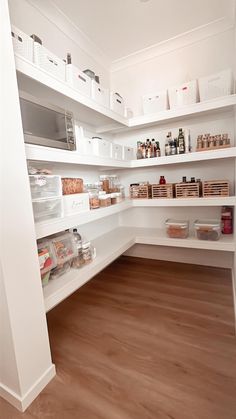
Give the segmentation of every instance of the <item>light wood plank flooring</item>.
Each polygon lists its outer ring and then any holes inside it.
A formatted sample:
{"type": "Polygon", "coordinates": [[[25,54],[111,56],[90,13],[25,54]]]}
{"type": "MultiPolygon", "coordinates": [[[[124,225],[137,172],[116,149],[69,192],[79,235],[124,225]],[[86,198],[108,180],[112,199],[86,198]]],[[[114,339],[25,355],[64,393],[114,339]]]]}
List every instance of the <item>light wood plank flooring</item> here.
{"type": "Polygon", "coordinates": [[[53,358],[57,368],[57,376],[45,389],[24,414],[19,413],[5,402],[0,401],[0,419],[7,419],[196,419],[236,419],[236,341],[234,329],[232,290],[230,274],[228,270],[134,258],[123,257],[116,261],[81,289],[48,314],[48,322],[53,358]]]}

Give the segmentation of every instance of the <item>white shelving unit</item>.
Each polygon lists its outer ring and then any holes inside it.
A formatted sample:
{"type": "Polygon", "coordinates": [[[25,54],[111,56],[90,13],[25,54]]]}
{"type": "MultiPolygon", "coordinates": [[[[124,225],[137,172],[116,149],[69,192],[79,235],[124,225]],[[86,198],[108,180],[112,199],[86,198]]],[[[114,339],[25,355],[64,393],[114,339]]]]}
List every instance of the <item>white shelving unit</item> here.
{"type": "Polygon", "coordinates": [[[190,198],[156,199],[136,199],[132,200],[134,207],[203,207],[222,206],[227,205],[236,206],[236,197],[234,196],[229,197],[223,197],[211,198],[213,197],[205,198],[202,197],[198,198],[190,198]]]}

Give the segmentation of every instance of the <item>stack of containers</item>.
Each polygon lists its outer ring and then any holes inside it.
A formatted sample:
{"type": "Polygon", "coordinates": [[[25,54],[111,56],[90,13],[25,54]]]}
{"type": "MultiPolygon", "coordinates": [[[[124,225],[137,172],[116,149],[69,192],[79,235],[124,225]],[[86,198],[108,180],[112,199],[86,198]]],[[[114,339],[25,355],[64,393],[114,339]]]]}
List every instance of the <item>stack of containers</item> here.
{"type": "Polygon", "coordinates": [[[32,199],[33,209],[35,222],[45,221],[46,220],[60,217],[63,215],[62,204],[62,194],[61,177],[53,175],[29,175],[30,186],[32,199]]]}
{"type": "Polygon", "coordinates": [[[83,192],[83,179],[79,178],[62,178],[63,194],[63,204],[64,216],[68,216],[84,212],[89,211],[90,207],[89,206],[89,194],[83,192]]]}

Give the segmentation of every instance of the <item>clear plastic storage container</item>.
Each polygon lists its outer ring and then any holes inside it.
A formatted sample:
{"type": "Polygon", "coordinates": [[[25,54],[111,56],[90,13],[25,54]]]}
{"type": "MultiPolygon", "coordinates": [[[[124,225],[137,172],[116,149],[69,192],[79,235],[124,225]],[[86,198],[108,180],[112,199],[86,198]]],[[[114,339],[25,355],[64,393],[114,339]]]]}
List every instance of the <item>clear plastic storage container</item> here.
{"type": "Polygon", "coordinates": [[[199,240],[210,240],[215,241],[219,240],[221,233],[221,222],[218,220],[196,220],[194,223],[194,228],[196,236],[199,240]]]}
{"type": "Polygon", "coordinates": [[[100,207],[107,207],[111,205],[111,194],[100,194],[99,197],[99,201],[100,207]]]}
{"type": "Polygon", "coordinates": [[[40,268],[41,277],[43,286],[47,285],[50,277],[50,273],[52,269],[56,267],[57,261],[53,246],[51,242],[47,240],[43,240],[43,241],[38,242],[37,246],[38,248],[38,256],[40,268]]]}
{"type": "Polygon", "coordinates": [[[32,202],[35,222],[45,221],[46,220],[54,218],[60,218],[62,215],[62,199],[60,198],[50,198],[52,199],[40,200],[35,200],[32,202]]]}
{"type": "Polygon", "coordinates": [[[31,192],[32,199],[40,199],[54,198],[62,196],[62,191],[61,178],[60,176],[46,175],[29,175],[29,177],[31,192]]]}
{"type": "Polygon", "coordinates": [[[188,237],[189,233],[189,222],[185,220],[181,220],[167,219],[165,223],[166,227],[166,232],[169,238],[178,238],[183,239],[188,237]]]}
{"type": "Polygon", "coordinates": [[[74,238],[72,233],[64,233],[52,238],[52,243],[55,253],[57,259],[57,263],[58,265],[62,265],[71,260],[77,255],[77,251],[74,238]]]}

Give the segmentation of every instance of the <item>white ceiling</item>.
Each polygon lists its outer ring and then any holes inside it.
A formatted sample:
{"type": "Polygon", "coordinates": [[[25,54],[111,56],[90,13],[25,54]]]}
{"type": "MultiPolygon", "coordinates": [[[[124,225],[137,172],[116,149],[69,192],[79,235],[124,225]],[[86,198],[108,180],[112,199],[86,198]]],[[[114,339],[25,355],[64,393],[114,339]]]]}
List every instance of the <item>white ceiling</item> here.
{"type": "Polygon", "coordinates": [[[53,0],[53,3],[88,37],[95,43],[97,47],[105,53],[111,61],[114,61],[141,50],[169,39],[223,17],[233,17],[235,0],[65,0],[53,0]]]}

